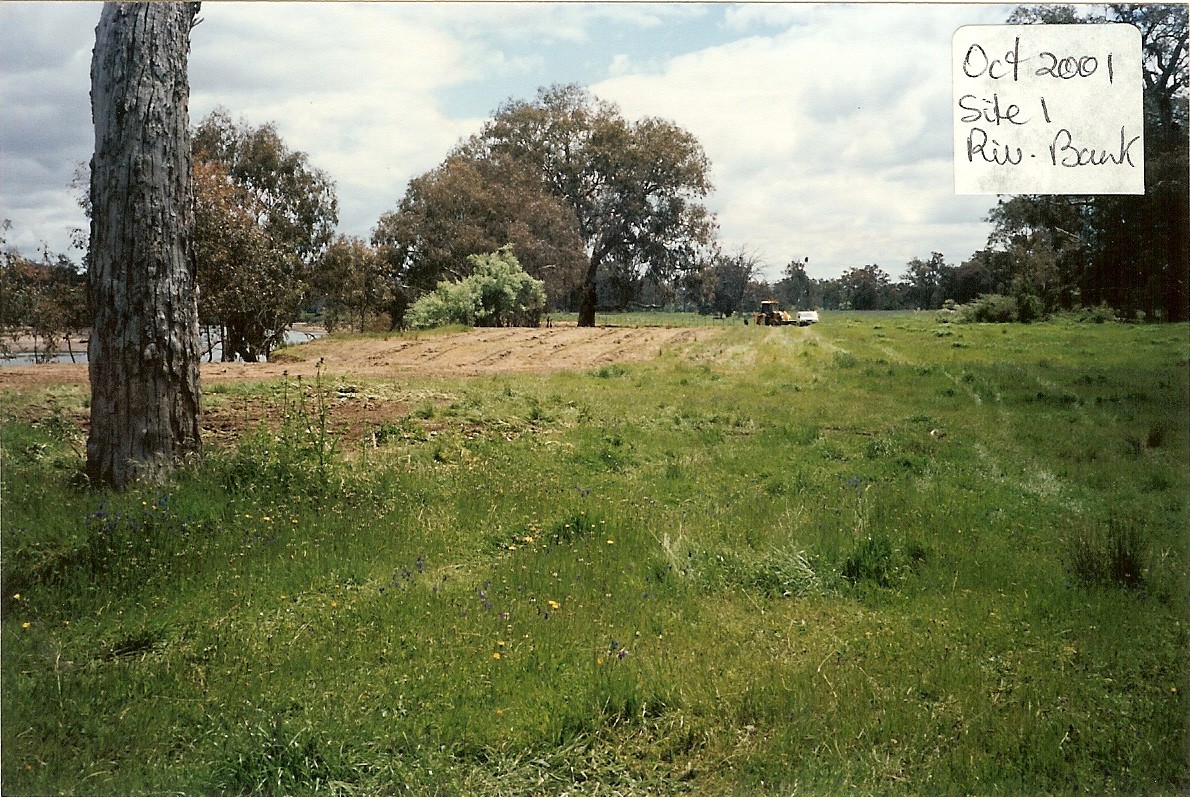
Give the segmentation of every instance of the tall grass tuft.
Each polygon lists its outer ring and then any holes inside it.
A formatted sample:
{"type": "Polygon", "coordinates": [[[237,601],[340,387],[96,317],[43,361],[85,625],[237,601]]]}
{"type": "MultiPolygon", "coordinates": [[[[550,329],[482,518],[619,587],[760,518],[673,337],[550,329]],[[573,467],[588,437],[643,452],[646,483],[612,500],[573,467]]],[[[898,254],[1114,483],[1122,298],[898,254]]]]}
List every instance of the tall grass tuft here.
{"type": "Polygon", "coordinates": [[[876,533],[861,539],[842,565],[842,576],[853,584],[867,581],[885,588],[889,587],[897,580],[904,569],[902,559],[887,535],[876,533]]]}
{"type": "Polygon", "coordinates": [[[349,782],[351,771],[345,763],[341,747],[337,747],[320,738],[307,726],[295,730],[282,720],[275,719],[270,722],[250,725],[241,747],[228,754],[226,760],[215,768],[211,785],[219,794],[240,795],[351,794],[354,790],[349,782]]]}
{"type": "Polygon", "coordinates": [[[1067,557],[1068,567],[1073,577],[1084,586],[1106,586],[1138,589],[1144,586],[1149,553],[1147,545],[1136,523],[1113,516],[1108,519],[1106,527],[1095,526],[1079,528],[1069,539],[1067,557]]]}

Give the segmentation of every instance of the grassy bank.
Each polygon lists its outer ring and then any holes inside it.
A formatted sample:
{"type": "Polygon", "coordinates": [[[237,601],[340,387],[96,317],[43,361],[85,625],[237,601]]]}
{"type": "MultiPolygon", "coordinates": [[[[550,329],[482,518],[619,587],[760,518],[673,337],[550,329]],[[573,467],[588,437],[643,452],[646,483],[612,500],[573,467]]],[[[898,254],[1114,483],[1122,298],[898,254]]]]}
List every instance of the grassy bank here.
{"type": "Polygon", "coordinates": [[[248,391],[267,416],[163,489],[110,496],[80,489],[77,417],[86,396],[80,387],[3,394],[3,776],[5,793],[710,794],[1183,793],[1190,785],[1187,757],[1187,529],[1190,525],[1187,327],[1102,325],[940,326],[931,315],[834,314],[812,329],[728,326],[714,341],[639,364],[552,375],[219,386],[208,404],[248,391]],[[405,408],[335,435],[335,414],[372,396],[405,408]]]}

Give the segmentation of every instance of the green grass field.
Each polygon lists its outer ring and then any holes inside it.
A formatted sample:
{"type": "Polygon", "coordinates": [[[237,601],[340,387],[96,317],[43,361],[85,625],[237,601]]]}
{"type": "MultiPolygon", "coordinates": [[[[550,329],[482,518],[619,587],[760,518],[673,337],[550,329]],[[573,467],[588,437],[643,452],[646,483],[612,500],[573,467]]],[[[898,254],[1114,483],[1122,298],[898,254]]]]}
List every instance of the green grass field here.
{"type": "Polygon", "coordinates": [[[833,314],[811,329],[727,326],[708,342],[643,363],[540,376],[232,386],[265,399],[272,430],[251,431],[158,489],[104,495],[79,487],[81,435],[73,421],[87,397],[81,386],[0,393],[3,466],[2,776],[4,794],[905,794],[1185,794],[1190,788],[1187,530],[1190,526],[1190,342],[1187,325],[940,325],[932,314],[833,314]],[[409,396],[409,412],[347,436],[326,431],[339,399],[360,392],[409,396]]]}

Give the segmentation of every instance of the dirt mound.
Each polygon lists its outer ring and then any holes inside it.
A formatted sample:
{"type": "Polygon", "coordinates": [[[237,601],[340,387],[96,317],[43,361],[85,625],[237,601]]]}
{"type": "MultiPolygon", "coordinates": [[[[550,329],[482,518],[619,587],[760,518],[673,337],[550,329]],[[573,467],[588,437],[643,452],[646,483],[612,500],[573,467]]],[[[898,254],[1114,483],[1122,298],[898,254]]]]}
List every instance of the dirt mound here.
{"type": "MultiPolygon", "coordinates": [[[[568,327],[479,329],[449,334],[402,335],[389,338],[326,338],[282,350],[270,363],[203,363],[203,382],[270,380],[283,375],[313,377],[321,360],[324,374],[375,377],[410,375],[433,376],[473,376],[503,373],[543,373],[565,370],[583,370],[607,364],[647,360],[669,348],[702,340],[716,333],[714,328],[612,327],[582,328],[568,327]]],[[[17,388],[48,384],[87,381],[87,365],[46,364],[33,366],[0,366],[0,388],[17,388]]]]}

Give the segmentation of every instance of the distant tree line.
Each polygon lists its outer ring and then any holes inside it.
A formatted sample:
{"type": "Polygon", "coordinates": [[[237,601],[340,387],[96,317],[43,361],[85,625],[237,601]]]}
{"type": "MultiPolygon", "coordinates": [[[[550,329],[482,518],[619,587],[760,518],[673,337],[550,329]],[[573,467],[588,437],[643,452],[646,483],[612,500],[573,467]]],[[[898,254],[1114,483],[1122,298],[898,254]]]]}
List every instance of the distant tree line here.
{"type": "Polygon", "coordinates": [[[848,268],[840,277],[817,279],[807,274],[808,258],[797,258],[786,265],[778,279],[771,282],[760,277],[760,265],[754,256],[744,253],[728,257],[719,256],[687,284],[696,285],[696,291],[687,294],[688,308],[702,312],[728,314],[753,310],[763,299],[776,299],[787,309],[860,310],[938,309],[950,304],[968,303],[985,294],[997,294],[1007,291],[1011,283],[1011,265],[1006,258],[987,257],[982,253],[958,266],[947,264],[942,254],[934,251],[928,259],[912,258],[897,280],[877,264],[848,268]]]}

